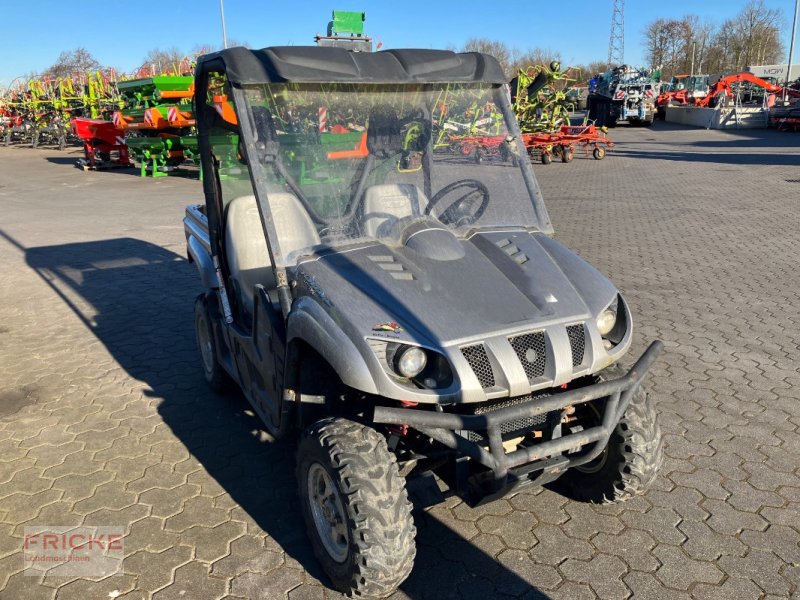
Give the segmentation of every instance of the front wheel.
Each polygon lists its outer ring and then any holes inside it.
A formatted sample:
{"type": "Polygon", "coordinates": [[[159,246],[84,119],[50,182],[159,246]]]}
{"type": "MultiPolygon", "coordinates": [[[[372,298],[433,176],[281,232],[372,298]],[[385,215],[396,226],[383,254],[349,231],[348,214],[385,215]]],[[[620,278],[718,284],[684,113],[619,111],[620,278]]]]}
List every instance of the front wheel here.
{"type": "Polygon", "coordinates": [[[386,597],[393,593],[411,572],[415,556],[415,528],[411,514],[411,505],[393,453],[389,451],[384,437],[374,429],[344,418],[327,418],[314,423],[306,432],[299,444],[297,458],[297,477],[302,510],[315,555],[336,589],[344,593],[374,597],[386,597]]]}
{"type": "MultiPolygon", "coordinates": [[[[653,483],[664,460],[662,438],[657,412],[651,397],[640,387],[635,392],[623,416],[610,436],[607,446],[599,456],[589,463],[569,469],[559,481],[569,495],[580,500],[595,503],[611,503],[626,500],[642,493],[653,483]]],[[[598,376],[599,382],[625,377],[625,371],[617,364],[601,372],[598,376]]]]}
{"type": "Polygon", "coordinates": [[[597,160],[602,160],[605,156],[606,152],[604,148],[603,148],[599,146],[594,148],[593,153],[593,157],[597,160]]]}

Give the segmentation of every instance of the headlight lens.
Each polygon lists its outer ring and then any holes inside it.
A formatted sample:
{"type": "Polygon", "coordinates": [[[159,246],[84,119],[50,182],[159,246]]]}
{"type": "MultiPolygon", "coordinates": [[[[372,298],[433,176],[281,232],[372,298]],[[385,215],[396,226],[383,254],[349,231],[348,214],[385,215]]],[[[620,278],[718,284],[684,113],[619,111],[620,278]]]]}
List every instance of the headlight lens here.
{"type": "Polygon", "coordinates": [[[607,307],[597,318],[596,323],[601,336],[607,336],[612,330],[616,322],[617,315],[616,310],[607,307]]]}
{"type": "Polygon", "coordinates": [[[423,371],[427,363],[427,354],[420,348],[412,346],[408,346],[399,350],[395,355],[394,360],[394,365],[397,372],[404,377],[409,378],[413,378],[423,371]]]}

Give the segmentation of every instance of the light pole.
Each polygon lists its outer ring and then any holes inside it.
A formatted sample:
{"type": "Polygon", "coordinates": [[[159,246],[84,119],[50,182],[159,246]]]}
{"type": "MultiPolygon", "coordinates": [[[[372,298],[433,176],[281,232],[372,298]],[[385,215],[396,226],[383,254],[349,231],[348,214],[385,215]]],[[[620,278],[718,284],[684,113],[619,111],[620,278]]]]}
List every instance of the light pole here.
{"type": "Polygon", "coordinates": [[[794,47],[794,43],[798,18],[798,7],[800,7],[800,0],[795,0],[795,5],[793,23],[791,36],[787,68],[787,72],[785,77],[783,99],[784,104],[787,100],[788,88],[792,64],[792,58],[794,47]]]}
{"type": "Polygon", "coordinates": [[[228,45],[227,41],[226,26],[225,22],[224,5],[224,0],[220,0],[220,9],[222,30],[223,42],[223,49],[227,49],[228,45]]]}

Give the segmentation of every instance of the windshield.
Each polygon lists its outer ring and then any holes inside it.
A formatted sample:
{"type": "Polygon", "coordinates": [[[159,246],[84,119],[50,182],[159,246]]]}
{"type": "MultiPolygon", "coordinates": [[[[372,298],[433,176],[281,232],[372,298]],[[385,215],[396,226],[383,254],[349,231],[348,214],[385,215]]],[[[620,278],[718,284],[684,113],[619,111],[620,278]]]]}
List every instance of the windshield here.
{"type": "MultiPolygon", "coordinates": [[[[256,178],[274,214],[278,203],[302,206],[319,234],[319,243],[335,247],[372,240],[384,241],[397,235],[398,227],[415,219],[428,219],[462,237],[473,228],[514,227],[549,229],[540,194],[522,143],[513,137],[499,104],[507,104],[502,86],[463,84],[415,84],[393,85],[339,84],[270,84],[245,87],[245,98],[252,115],[259,167],[256,178]],[[537,195],[540,208],[538,220],[534,205],[537,195]]],[[[281,226],[277,227],[283,255],[294,249],[285,247],[281,226]]],[[[285,207],[277,207],[277,212],[286,213],[285,207]]]]}

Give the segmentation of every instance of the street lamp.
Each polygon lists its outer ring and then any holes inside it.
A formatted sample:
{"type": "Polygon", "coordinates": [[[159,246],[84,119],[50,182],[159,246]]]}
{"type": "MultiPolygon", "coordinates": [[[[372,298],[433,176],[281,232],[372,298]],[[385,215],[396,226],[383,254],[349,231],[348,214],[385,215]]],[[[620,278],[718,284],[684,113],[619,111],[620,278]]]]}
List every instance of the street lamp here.
{"type": "Polygon", "coordinates": [[[224,10],[224,0],[220,0],[220,9],[222,30],[223,42],[223,48],[227,50],[228,44],[227,39],[225,19],[224,10]]]}
{"type": "Polygon", "coordinates": [[[787,68],[787,72],[785,78],[784,85],[783,102],[785,103],[787,99],[789,80],[792,64],[792,57],[794,49],[794,43],[798,19],[798,9],[800,6],[800,0],[795,0],[795,5],[793,23],[790,44],[787,68]]]}

